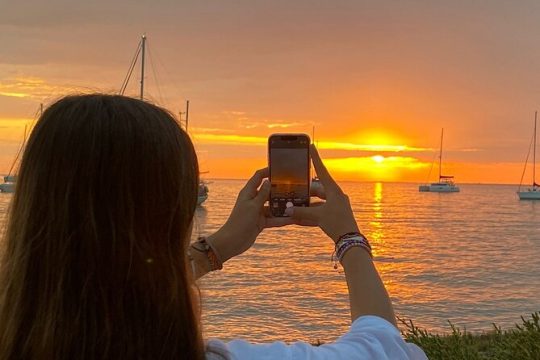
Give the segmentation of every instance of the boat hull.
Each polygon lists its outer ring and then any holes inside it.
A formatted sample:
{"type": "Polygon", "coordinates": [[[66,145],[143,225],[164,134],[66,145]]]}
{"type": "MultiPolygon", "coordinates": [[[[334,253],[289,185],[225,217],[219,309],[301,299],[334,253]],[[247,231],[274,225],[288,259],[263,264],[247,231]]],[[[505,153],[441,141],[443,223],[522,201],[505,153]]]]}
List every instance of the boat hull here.
{"type": "Polygon", "coordinates": [[[198,195],[197,204],[197,205],[201,205],[202,204],[207,200],[208,196],[207,194],[202,194],[204,195],[198,195]]]}
{"type": "Polygon", "coordinates": [[[518,195],[520,200],[540,200],[540,191],[538,190],[534,190],[529,191],[521,191],[517,192],[518,195]]]}
{"type": "Polygon", "coordinates": [[[445,193],[449,193],[460,192],[460,188],[458,186],[452,185],[420,185],[419,187],[419,191],[422,192],[430,192],[445,193]]]}
{"type": "Polygon", "coordinates": [[[1,184],[0,185],[0,192],[7,193],[13,193],[15,190],[15,183],[3,183],[1,184]]]}

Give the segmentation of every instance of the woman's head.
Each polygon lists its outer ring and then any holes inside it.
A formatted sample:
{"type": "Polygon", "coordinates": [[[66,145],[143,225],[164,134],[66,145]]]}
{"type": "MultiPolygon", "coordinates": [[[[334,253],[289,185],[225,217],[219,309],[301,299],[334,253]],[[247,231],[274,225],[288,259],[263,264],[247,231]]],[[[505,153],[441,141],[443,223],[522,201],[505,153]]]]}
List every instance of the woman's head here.
{"type": "Polygon", "coordinates": [[[198,168],[196,156],[190,139],[167,111],[145,102],[121,96],[99,95],[67,96],[51,105],[39,119],[28,141],[21,163],[16,191],[11,206],[3,253],[0,292],[0,359],[17,356],[36,358],[118,358],[175,357],[201,358],[203,347],[191,292],[191,278],[188,274],[185,254],[197,200],[198,168]]]}

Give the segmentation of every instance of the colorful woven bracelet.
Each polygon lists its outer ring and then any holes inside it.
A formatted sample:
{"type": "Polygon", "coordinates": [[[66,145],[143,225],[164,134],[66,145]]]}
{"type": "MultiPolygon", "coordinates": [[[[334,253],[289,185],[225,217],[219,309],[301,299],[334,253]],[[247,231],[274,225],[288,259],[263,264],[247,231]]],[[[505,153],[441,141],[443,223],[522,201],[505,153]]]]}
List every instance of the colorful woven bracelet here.
{"type": "Polygon", "coordinates": [[[362,233],[358,232],[350,232],[340,236],[336,242],[336,244],[340,242],[341,241],[351,238],[360,237],[364,237],[362,238],[367,239],[362,233]]]}
{"type": "Polygon", "coordinates": [[[372,251],[371,246],[369,242],[365,236],[360,233],[356,232],[354,233],[348,233],[340,236],[336,244],[334,252],[332,255],[332,260],[334,263],[334,268],[337,269],[338,265],[338,261],[341,262],[345,254],[350,248],[355,247],[362,247],[372,258],[372,251]]]}
{"type": "Polygon", "coordinates": [[[200,252],[204,252],[206,255],[209,262],[210,267],[210,271],[222,270],[223,264],[217,255],[213,247],[207,242],[206,237],[199,237],[197,241],[190,245],[192,248],[200,252]]]}
{"type": "Polygon", "coordinates": [[[344,245],[336,255],[337,261],[341,262],[343,258],[347,251],[353,247],[360,247],[362,248],[372,257],[371,249],[363,242],[356,241],[352,241],[352,242],[345,243],[344,245]]]}
{"type": "Polygon", "coordinates": [[[365,242],[367,246],[371,249],[371,247],[366,237],[362,235],[358,235],[349,237],[345,238],[339,239],[335,246],[336,252],[338,252],[338,249],[345,243],[353,240],[356,241],[360,241],[365,242]]]}

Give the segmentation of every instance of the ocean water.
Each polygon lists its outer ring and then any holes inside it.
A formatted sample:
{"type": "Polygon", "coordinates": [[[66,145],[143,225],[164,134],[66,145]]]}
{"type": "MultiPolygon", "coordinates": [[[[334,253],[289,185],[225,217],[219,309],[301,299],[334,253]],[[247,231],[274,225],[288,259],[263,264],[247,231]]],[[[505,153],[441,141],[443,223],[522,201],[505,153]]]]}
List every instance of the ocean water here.
{"type": "MultiPolygon", "coordinates": [[[[439,333],[450,331],[448,321],[472,331],[491,330],[493,323],[511,328],[522,316],[540,310],[540,202],[518,201],[515,186],[497,185],[461,185],[461,192],[452,194],[420,193],[416,184],[342,182],[341,186],[350,197],[353,209],[361,230],[370,240],[374,249],[375,263],[390,294],[398,316],[411,319],[418,325],[439,333]]],[[[265,230],[250,250],[225,264],[223,271],[212,273],[203,278],[200,285],[203,301],[203,321],[205,336],[226,339],[239,338],[259,342],[275,340],[331,341],[347,330],[350,323],[347,291],[344,275],[333,269],[330,259],[334,244],[318,228],[292,227],[265,230]]],[[[195,232],[208,234],[218,229],[227,218],[243,181],[215,180],[210,185],[209,200],[197,210],[195,232]]]]}
{"type": "MultiPolygon", "coordinates": [[[[392,298],[396,312],[400,317],[413,319],[416,324],[435,332],[449,332],[448,321],[472,331],[490,330],[493,322],[510,328],[524,316],[540,309],[540,202],[518,201],[515,186],[495,185],[461,185],[461,192],[453,194],[419,193],[416,184],[342,182],[341,187],[348,193],[361,230],[370,240],[374,249],[375,263],[392,298]]],[[[259,342],[278,340],[332,341],[345,331],[350,324],[347,291],[344,275],[334,269],[330,260],[334,244],[318,228],[292,227],[265,230],[250,250],[225,264],[224,270],[206,275],[200,282],[204,336],[225,339],[237,338],[259,342]]],[[[218,229],[226,220],[244,182],[235,180],[213,180],[209,185],[209,198],[196,212],[195,235],[208,234],[218,229]]],[[[5,215],[11,195],[0,193],[0,216],[5,215]]]]}

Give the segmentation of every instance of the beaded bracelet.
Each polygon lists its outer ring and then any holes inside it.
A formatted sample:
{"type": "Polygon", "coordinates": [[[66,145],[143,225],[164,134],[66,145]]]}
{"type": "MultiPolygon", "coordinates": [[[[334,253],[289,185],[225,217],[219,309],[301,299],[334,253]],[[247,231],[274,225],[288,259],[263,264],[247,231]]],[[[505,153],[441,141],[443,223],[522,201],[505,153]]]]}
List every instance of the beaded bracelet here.
{"type": "Polygon", "coordinates": [[[337,250],[336,254],[336,258],[341,262],[345,253],[352,247],[361,247],[364,249],[371,255],[371,250],[367,244],[364,241],[356,239],[352,239],[343,243],[343,245],[337,250]]]}
{"type": "Polygon", "coordinates": [[[365,236],[358,232],[343,234],[345,235],[340,236],[336,243],[334,252],[332,255],[332,260],[334,263],[334,269],[337,269],[338,265],[337,266],[338,261],[341,262],[345,254],[350,248],[355,247],[360,247],[363,249],[372,257],[372,250],[370,244],[365,236]]]}
{"type": "Polygon", "coordinates": [[[338,241],[337,241],[335,246],[336,250],[345,242],[349,240],[353,239],[365,242],[367,246],[371,249],[371,247],[367,239],[363,234],[357,232],[355,233],[348,233],[339,237],[338,241]]]}

